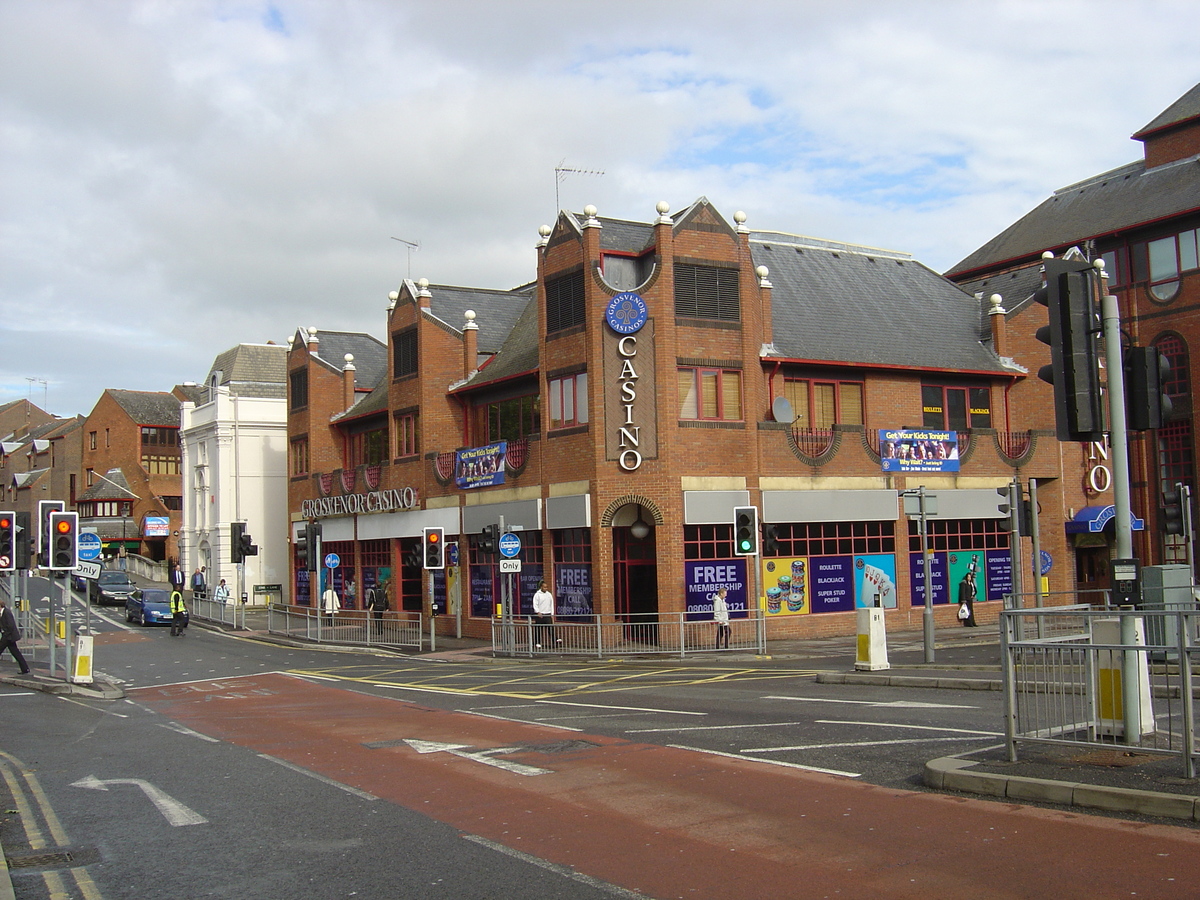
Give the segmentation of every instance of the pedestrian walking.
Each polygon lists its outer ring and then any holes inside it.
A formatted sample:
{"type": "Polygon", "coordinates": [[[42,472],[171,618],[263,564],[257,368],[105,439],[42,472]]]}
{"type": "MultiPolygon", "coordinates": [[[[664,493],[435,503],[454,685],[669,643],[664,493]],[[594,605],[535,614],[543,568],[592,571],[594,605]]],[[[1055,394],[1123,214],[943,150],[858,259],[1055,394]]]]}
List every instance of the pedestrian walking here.
{"type": "Polygon", "coordinates": [[[21,633],[14,614],[4,599],[0,598],[0,656],[7,649],[11,654],[20,667],[20,674],[29,674],[30,668],[19,648],[18,643],[21,638],[21,633]]]}
{"type": "Polygon", "coordinates": [[[968,571],[960,582],[958,588],[958,617],[964,627],[977,627],[974,615],[973,605],[977,595],[977,589],[975,581],[975,575],[974,571],[968,571]]]}
{"type": "Polygon", "coordinates": [[[322,594],[322,608],[327,620],[328,624],[333,625],[335,614],[340,610],[341,606],[339,596],[330,584],[322,594]]]}
{"type": "Polygon", "coordinates": [[[368,600],[368,606],[372,612],[372,616],[377,630],[382,633],[384,618],[384,614],[388,608],[388,604],[386,592],[381,586],[376,588],[370,588],[367,590],[368,600]]]}
{"type": "Polygon", "coordinates": [[[185,583],[185,578],[179,563],[174,563],[171,569],[169,579],[172,586],[175,590],[182,591],[185,583]]]}
{"type": "Polygon", "coordinates": [[[204,566],[196,569],[192,577],[191,582],[192,595],[195,598],[203,599],[206,595],[206,590],[205,571],[204,566]]]}
{"type": "Polygon", "coordinates": [[[729,644],[731,629],[729,612],[726,597],[728,591],[724,588],[720,588],[713,597],[713,619],[717,626],[716,643],[716,649],[729,649],[729,644]]]}
{"type": "Polygon", "coordinates": [[[222,578],[214,591],[214,600],[224,605],[228,603],[229,597],[229,589],[227,585],[226,580],[222,578]]]}
{"type": "Polygon", "coordinates": [[[543,642],[561,644],[562,640],[556,637],[554,625],[554,600],[552,595],[548,590],[546,581],[542,580],[538,583],[538,588],[533,597],[533,608],[534,638],[536,647],[541,648],[543,642]]]}
{"type": "Polygon", "coordinates": [[[185,605],[182,592],[175,588],[170,595],[170,611],[172,615],[171,636],[184,636],[184,630],[186,627],[186,621],[187,609],[185,605]]]}
{"type": "Polygon", "coordinates": [[[117,552],[118,566],[120,571],[127,571],[127,549],[124,543],[122,542],[119,547],[117,552]]]}

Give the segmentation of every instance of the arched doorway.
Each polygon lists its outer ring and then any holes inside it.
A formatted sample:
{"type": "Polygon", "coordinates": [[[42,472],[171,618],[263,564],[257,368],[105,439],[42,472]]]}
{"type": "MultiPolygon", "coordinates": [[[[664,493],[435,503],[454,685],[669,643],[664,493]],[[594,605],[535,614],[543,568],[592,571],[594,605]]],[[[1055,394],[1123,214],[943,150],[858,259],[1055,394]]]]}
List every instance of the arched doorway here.
{"type": "Polygon", "coordinates": [[[617,618],[626,623],[626,638],[640,643],[657,644],[658,591],[656,530],[654,517],[650,511],[638,503],[629,503],[617,510],[612,518],[614,577],[614,610],[617,618]]]}

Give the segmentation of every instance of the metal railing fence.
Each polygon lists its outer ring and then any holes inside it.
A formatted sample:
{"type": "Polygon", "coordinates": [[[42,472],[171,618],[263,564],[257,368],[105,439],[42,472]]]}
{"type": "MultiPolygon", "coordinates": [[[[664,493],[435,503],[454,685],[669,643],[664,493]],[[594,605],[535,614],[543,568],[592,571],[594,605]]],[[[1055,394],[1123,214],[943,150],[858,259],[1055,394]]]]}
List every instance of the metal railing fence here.
{"type": "Polygon", "coordinates": [[[1017,761],[1019,745],[1036,743],[1098,747],[1119,747],[1144,753],[1179,755],[1187,778],[1195,777],[1196,746],[1193,674],[1200,650],[1200,612],[1195,609],[1110,609],[1081,605],[1035,609],[1006,609],[1001,613],[1000,630],[1004,693],[1005,738],[1009,761],[1017,761]]]}
{"type": "Polygon", "coordinates": [[[722,652],[753,652],[761,655],[765,653],[765,624],[761,610],[751,610],[747,617],[730,619],[728,640],[718,647],[718,626],[710,619],[690,621],[686,613],[600,614],[559,619],[550,625],[535,624],[530,618],[494,619],[490,622],[494,655],[533,657],[547,655],[595,656],[674,655],[682,658],[692,654],[722,652]]]}
{"type": "Polygon", "coordinates": [[[230,626],[240,631],[245,629],[245,605],[231,601],[223,603],[207,597],[201,597],[198,593],[192,592],[185,601],[191,617],[230,626]]]}
{"type": "Polygon", "coordinates": [[[377,616],[365,610],[345,610],[330,616],[310,607],[273,604],[268,607],[268,629],[270,633],[297,638],[318,643],[330,643],[353,646],[422,649],[422,629],[423,617],[421,613],[389,611],[377,616]]]}

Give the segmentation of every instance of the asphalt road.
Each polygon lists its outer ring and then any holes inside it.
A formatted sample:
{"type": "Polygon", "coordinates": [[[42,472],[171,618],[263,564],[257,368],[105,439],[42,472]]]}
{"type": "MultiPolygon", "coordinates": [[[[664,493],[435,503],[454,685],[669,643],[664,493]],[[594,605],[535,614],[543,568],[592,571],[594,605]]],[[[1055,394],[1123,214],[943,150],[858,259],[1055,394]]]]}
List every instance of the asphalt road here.
{"type": "Polygon", "coordinates": [[[1052,883],[1055,897],[1200,897],[1200,833],[1190,828],[1119,821],[916,791],[925,759],[996,743],[999,698],[995,694],[816,684],[811,671],[784,661],[768,666],[570,663],[402,658],[263,645],[193,628],[184,639],[102,615],[96,625],[96,667],[126,683],[128,699],[114,704],[0,688],[5,734],[0,762],[8,812],[0,827],[18,898],[202,897],[276,898],[440,896],[466,897],[879,897],[1042,897],[1052,883]]]}

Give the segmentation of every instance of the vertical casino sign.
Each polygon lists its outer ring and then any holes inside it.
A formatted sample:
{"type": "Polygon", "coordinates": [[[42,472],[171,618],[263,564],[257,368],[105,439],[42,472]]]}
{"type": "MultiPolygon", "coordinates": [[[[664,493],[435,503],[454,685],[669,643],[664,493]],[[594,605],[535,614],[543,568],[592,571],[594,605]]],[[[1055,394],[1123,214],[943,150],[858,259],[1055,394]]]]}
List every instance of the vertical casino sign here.
{"type": "Polygon", "coordinates": [[[653,321],[649,319],[646,301],[635,292],[621,292],[612,297],[606,308],[604,337],[606,458],[615,461],[620,469],[627,472],[638,471],[644,459],[657,458],[656,404],[656,382],[653,321]]]}

